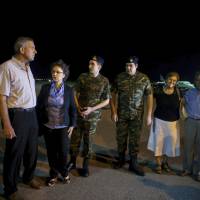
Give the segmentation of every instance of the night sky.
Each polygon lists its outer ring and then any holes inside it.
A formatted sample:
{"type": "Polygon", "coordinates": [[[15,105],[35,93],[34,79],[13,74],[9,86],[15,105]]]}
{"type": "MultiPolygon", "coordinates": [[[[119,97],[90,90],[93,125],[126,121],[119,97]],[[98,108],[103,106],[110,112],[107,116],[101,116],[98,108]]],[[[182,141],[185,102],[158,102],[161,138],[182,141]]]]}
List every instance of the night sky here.
{"type": "MultiPolygon", "coordinates": [[[[165,75],[170,71],[176,71],[180,73],[182,79],[191,81],[196,70],[200,69],[200,46],[199,15],[194,9],[186,5],[185,10],[181,5],[177,7],[172,6],[161,5],[159,9],[150,4],[133,7],[133,2],[130,4],[123,3],[116,4],[111,7],[101,1],[97,3],[92,2],[89,6],[79,2],[78,5],[68,6],[59,3],[45,7],[37,5],[27,5],[9,8],[9,12],[4,12],[0,14],[1,27],[0,48],[0,61],[1,63],[11,57],[13,53],[13,43],[18,36],[29,36],[34,39],[38,53],[33,63],[31,64],[33,73],[36,78],[45,78],[50,76],[49,67],[51,63],[59,59],[63,59],[66,63],[70,64],[70,80],[75,80],[79,74],[88,70],[88,62],[91,55],[95,54],[99,54],[105,59],[105,63],[102,69],[102,73],[109,78],[112,82],[116,74],[124,70],[125,65],[124,60],[127,56],[134,55],[138,56],[140,60],[138,70],[144,72],[153,80],[159,80],[160,74],[165,75]],[[9,13],[10,17],[6,17],[9,13]]],[[[6,8],[1,10],[7,10],[6,8]]]]}

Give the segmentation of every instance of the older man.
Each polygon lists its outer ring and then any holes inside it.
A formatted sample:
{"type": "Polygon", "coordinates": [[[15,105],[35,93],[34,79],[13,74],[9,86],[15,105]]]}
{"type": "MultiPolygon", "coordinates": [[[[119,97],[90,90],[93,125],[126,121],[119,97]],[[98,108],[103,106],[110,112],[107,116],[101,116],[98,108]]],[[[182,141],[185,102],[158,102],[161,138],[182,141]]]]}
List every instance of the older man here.
{"type": "Polygon", "coordinates": [[[181,174],[180,175],[184,176],[189,175],[193,175],[195,180],[200,181],[200,71],[195,72],[194,82],[195,88],[193,88],[189,90],[185,93],[183,103],[185,106],[188,117],[185,121],[184,126],[184,145],[183,166],[183,170],[181,174]]]}
{"type": "Polygon", "coordinates": [[[35,83],[29,64],[29,62],[34,60],[35,54],[37,53],[33,39],[26,37],[21,37],[16,40],[14,47],[15,55],[11,59],[1,64],[0,69],[0,114],[3,126],[3,131],[6,138],[6,143],[4,159],[3,177],[5,194],[8,199],[22,199],[17,192],[17,185],[21,162],[23,160],[24,169],[23,178],[23,182],[31,186],[32,188],[39,189],[40,185],[35,181],[33,180],[33,176],[36,165],[37,157],[37,143],[38,127],[35,110],[36,102],[35,83]]]}

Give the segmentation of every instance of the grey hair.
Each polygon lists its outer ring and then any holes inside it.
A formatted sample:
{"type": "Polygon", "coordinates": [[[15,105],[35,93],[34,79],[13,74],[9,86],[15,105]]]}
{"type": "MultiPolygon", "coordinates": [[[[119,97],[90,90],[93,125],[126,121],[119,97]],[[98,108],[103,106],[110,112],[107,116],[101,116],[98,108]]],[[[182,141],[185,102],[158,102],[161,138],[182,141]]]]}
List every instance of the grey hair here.
{"type": "Polygon", "coordinates": [[[28,41],[32,41],[33,43],[33,39],[29,37],[18,37],[16,41],[15,42],[14,46],[14,50],[16,54],[20,53],[20,48],[24,46],[24,44],[28,41]]]}

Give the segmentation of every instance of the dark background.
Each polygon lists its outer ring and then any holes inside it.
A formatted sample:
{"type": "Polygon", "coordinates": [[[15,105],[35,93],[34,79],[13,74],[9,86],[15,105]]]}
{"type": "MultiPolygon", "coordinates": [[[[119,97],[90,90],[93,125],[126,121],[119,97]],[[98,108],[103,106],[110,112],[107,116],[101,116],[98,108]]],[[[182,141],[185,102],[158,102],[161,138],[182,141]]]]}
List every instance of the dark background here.
{"type": "Polygon", "coordinates": [[[39,3],[28,1],[28,2],[13,4],[13,1],[9,6],[2,5],[0,17],[1,26],[0,49],[0,61],[1,63],[10,58],[13,53],[13,44],[18,36],[29,36],[34,39],[38,53],[35,60],[32,64],[32,70],[36,78],[45,78],[49,77],[49,67],[51,63],[59,59],[63,59],[66,63],[70,64],[70,69],[71,73],[70,80],[75,80],[80,73],[87,71],[88,63],[90,56],[94,54],[99,54],[106,60],[101,73],[108,77],[112,82],[117,73],[123,71],[125,65],[124,60],[127,56],[134,55],[138,56],[140,60],[138,70],[144,72],[154,81],[159,80],[161,75],[165,76],[168,71],[176,71],[180,73],[182,80],[187,80],[192,81],[195,71],[200,69],[200,47],[199,14],[197,5],[189,5],[188,2],[175,5],[162,2],[162,4],[143,3],[142,5],[138,5],[133,1],[128,3],[124,1],[116,3],[100,1],[75,2],[69,5],[67,3],[56,1],[56,3],[45,2],[39,3]]]}

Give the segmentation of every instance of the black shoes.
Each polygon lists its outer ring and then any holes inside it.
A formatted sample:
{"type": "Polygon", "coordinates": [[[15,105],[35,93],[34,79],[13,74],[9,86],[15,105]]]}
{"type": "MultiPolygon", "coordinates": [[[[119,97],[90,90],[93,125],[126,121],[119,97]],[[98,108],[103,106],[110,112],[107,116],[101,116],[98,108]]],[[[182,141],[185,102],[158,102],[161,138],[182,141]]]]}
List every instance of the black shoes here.
{"type": "Polygon", "coordinates": [[[88,169],[89,163],[89,158],[84,158],[83,162],[83,166],[81,170],[80,168],[80,175],[84,177],[88,177],[89,175],[89,167],[88,169]]]}
{"type": "Polygon", "coordinates": [[[130,164],[129,165],[129,169],[130,171],[135,173],[136,174],[140,176],[145,176],[145,174],[142,166],[139,165],[137,159],[137,155],[133,156],[131,156],[130,164]]]}
{"type": "Polygon", "coordinates": [[[200,174],[196,175],[194,175],[194,180],[200,182],[200,174]]]}
{"type": "Polygon", "coordinates": [[[117,162],[113,162],[113,164],[112,164],[114,169],[118,169],[123,167],[125,164],[125,153],[119,153],[118,161],[117,162]]]}
{"type": "Polygon", "coordinates": [[[171,173],[171,170],[167,162],[164,162],[164,164],[163,162],[161,166],[163,170],[169,173],[170,171],[171,173]]]}
{"type": "Polygon", "coordinates": [[[200,182],[200,174],[193,174],[190,172],[186,170],[184,170],[179,173],[177,174],[180,176],[190,176],[196,181],[200,182]]]}
{"type": "Polygon", "coordinates": [[[87,168],[81,168],[83,169],[79,169],[79,172],[80,176],[84,177],[88,177],[89,175],[89,169],[87,168]]]}
{"type": "Polygon", "coordinates": [[[51,187],[55,186],[55,185],[57,182],[58,181],[57,177],[53,178],[48,178],[46,182],[47,186],[51,187]]]}
{"type": "Polygon", "coordinates": [[[69,184],[70,182],[70,178],[68,174],[67,176],[63,177],[63,183],[65,184],[69,184]]]}
{"type": "Polygon", "coordinates": [[[76,169],[76,162],[77,156],[71,155],[71,158],[68,164],[67,165],[68,172],[69,172],[74,169],[76,169]]]}
{"type": "Polygon", "coordinates": [[[181,176],[188,176],[192,175],[192,173],[186,170],[181,171],[178,175],[181,176]]]}
{"type": "Polygon", "coordinates": [[[113,162],[113,167],[114,169],[118,169],[122,168],[125,164],[125,161],[122,161],[120,160],[116,162],[113,162]]]}
{"type": "Polygon", "coordinates": [[[74,169],[76,169],[76,164],[75,163],[70,161],[67,166],[67,168],[68,172],[69,172],[74,169]]]}
{"type": "Polygon", "coordinates": [[[136,164],[132,165],[130,163],[129,169],[130,171],[135,173],[136,174],[140,176],[145,176],[144,170],[143,169],[140,165],[136,164]]]}

